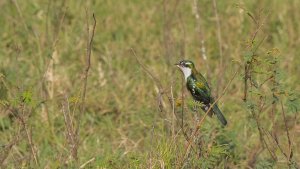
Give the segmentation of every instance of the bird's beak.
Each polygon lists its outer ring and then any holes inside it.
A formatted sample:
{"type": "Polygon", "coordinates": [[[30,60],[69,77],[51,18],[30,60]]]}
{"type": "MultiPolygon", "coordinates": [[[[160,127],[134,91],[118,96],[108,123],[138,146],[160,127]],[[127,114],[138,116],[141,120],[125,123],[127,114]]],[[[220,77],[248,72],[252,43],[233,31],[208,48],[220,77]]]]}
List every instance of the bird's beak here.
{"type": "Polygon", "coordinates": [[[173,65],[175,65],[175,66],[179,67],[181,66],[177,63],[173,65]]]}

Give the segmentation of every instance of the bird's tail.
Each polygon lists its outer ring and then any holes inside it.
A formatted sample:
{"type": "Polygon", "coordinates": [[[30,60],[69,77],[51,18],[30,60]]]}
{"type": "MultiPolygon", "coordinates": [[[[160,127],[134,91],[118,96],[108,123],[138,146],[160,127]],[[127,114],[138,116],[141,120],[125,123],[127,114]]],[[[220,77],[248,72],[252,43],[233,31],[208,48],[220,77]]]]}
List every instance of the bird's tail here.
{"type": "Polygon", "coordinates": [[[223,125],[225,125],[223,126],[227,125],[227,121],[222,113],[216,104],[215,104],[212,109],[213,109],[213,111],[214,113],[222,124],[223,125]]]}

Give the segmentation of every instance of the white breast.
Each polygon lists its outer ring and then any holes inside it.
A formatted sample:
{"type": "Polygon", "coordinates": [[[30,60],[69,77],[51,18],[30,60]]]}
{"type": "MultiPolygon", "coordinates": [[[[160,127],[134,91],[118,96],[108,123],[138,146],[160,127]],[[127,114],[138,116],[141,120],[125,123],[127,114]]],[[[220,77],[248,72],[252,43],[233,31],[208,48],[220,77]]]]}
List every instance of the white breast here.
{"type": "Polygon", "coordinates": [[[184,75],[186,82],[187,80],[187,78],[192,74],[192,70],[190,68],[184,67],[180,67],[180,68],[182,71],[184,75]]]}

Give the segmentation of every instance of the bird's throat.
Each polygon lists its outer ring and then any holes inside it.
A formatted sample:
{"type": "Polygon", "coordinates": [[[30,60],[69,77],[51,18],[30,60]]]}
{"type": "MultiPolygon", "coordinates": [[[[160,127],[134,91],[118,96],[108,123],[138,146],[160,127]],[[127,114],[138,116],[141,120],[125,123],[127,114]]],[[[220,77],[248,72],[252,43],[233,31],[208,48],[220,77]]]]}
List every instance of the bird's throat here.
{"type": "Polygon", "coordinates": [[[185,79],[186,82],[187,80],[187,78],[192,75],[192,69],[184,67],[182,68],[181,69],[184,75],[185,79]]]}

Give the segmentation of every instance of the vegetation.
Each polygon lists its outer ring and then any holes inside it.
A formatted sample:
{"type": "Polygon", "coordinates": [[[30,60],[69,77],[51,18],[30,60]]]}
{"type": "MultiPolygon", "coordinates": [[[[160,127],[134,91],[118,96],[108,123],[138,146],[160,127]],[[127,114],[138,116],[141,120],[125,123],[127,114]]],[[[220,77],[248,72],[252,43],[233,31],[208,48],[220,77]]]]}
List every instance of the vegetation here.
{"type": "Polygon", "coordinates": [[[300,162],[300,124],[299,117],[300,29],[298,8],[300,4],[299,0],[281,1],[264,0],[238,1],[197,0],[181,1],[177,0],[141,1],[136,0],[62,1],[43,1],[39,0],[25,1],[0,1],[0,116],[0,168],[299,168],[300,162]],[[220,108],[229,122],[226,127],[222,127],[216,117],[209,118],[192,99],[185,88],[182,75],[173,65],[184,58],[194,61],[198,71],[202,72],[208,80],[220,108]]]}

